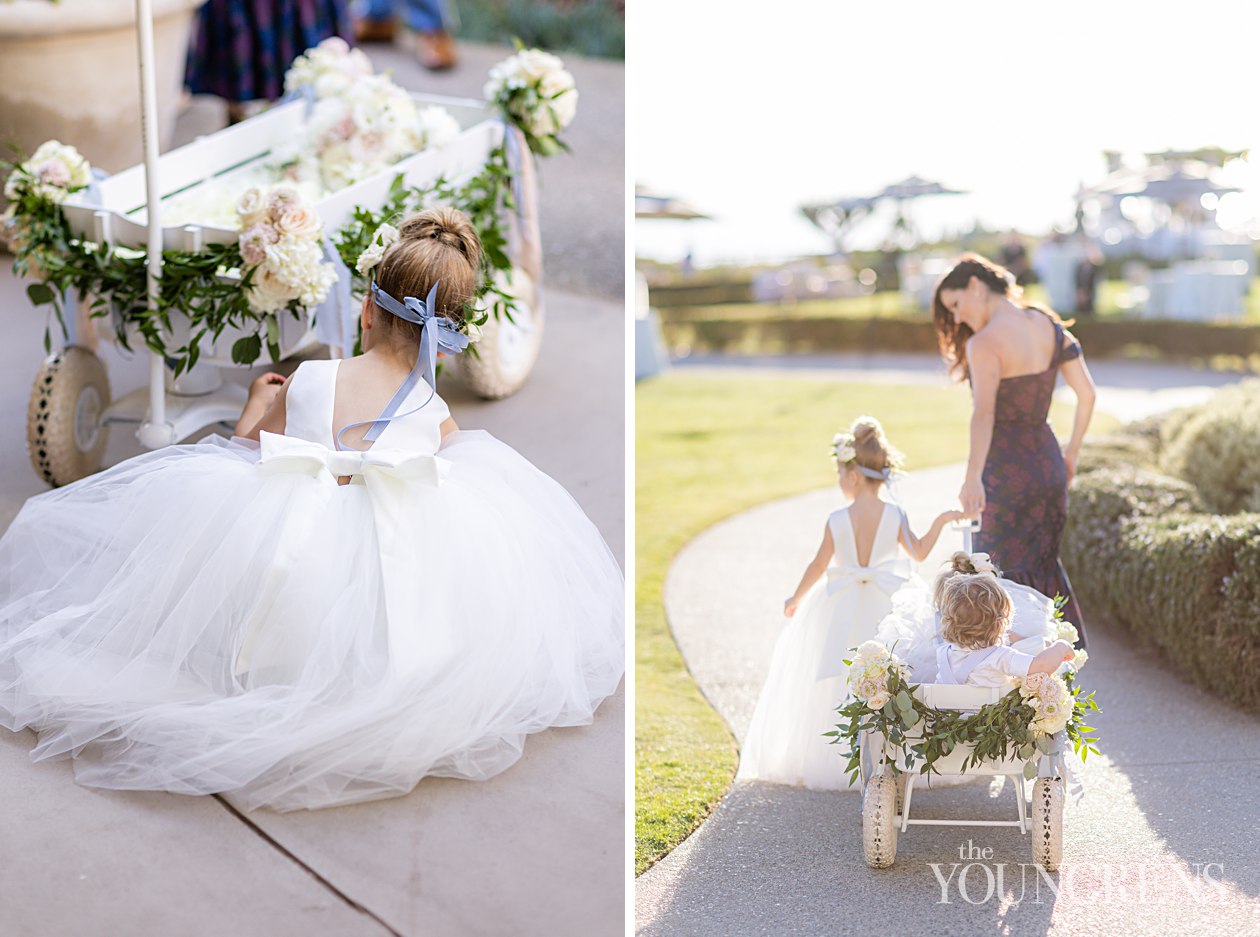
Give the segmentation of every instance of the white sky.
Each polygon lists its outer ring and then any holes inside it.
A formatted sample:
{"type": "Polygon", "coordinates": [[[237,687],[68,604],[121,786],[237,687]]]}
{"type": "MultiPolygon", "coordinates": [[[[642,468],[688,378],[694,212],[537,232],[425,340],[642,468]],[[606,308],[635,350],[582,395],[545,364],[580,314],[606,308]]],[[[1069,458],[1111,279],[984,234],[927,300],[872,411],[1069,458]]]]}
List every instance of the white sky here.
{"type": "MultiPolygon", "coordinates": [[[[1120,149],[1136,167],[1141,152],[1212,145],[1240,149],[1260,144],[1260,8],[1246,2],[1145,3],[1070,0],[1056,3],[799,0],[633,0],[628,5],[628,147],[634,181],[680,197],[718,218],[713,222],[636,222],[637,253],[676,260],[692,245],[697,262],[767,259],[829,250],[830,244],[796,209],[803,202],[870,194],[913,173],[972,193],[911,203],[916,223],[926,232],[969,227],[971,220],[1038,233],[1071,221],[1078,183],[1097,181],[1105,172],[1102,149],[1120,149]]],[[[868,247],[879,241],[888,226],[877,221],[858,231],[868,247]]],[[[1252,183],[1246,214],[1260,213],[1260,185],[1252,183]]],[[[1260,146],[1248,175],[1260,183],[1260,146]]]]}

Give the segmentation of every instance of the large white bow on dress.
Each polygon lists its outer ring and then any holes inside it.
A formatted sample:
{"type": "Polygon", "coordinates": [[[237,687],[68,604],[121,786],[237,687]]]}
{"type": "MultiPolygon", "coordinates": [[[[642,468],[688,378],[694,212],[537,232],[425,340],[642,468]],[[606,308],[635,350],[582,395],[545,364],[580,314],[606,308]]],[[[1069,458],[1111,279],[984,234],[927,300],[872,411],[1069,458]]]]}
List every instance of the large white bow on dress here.
{"type": "Polygon", "coordinates": [[[435,455],[395,449],[379,449],[375,446],[365,451],[331,449],[318,443],[263,431],[260,438],[261,450],[260,467],[267,472],[294,472],[316,476],[326,472],[325,477],[335,483],[338,478],[361,476],[371,488],[373,481],[394,480],[426,483],[436,487],[444,480],[450,468],[450,462],[435,455]]]}
{"type": "Polygon", "coordinates": [[[299,568],[304,552],[310,549],[313,531],[322,507],[338,494],[338,479],[349,476],[354,484],[361,479],[371,506],[380,561],[391,664],[397,672],[413,672],[422,665],[435,667],[449,649],[435,646],[433,631],[423,634],[417,569],[413,569],[416,552],[406,547],[407,538],[424,534],[403,525],[413,514],[405,500],[417,484],[436,489],[451,471],[449,461],[432,454],[374,447],[365,451],[335,450],[314,442],[263,431],[261,435],[259,470],[269,475],[305,475],[316,481],[315,501],[288,514],[264,584],[243,631],[244,636],[234,669],[237,675],[271,666],[300,666],[304,647],[299,635],[283,654],[274,640],[267,643],[272,653],[258,654],[264,636],[279,638],[273,629],[286,617],[276,605],[291,574],[299,568]]]}
{"type": "Polygon", "coordinates": [[[831,596],[860,584],[873,584],[881,591],[890,596],[900,588],[910,576],[909,563],[899,557],[894,557],[871,566],[864,567],[847,565],[828,568],[826,572],[827,577],[826,592],[831,596]]]}

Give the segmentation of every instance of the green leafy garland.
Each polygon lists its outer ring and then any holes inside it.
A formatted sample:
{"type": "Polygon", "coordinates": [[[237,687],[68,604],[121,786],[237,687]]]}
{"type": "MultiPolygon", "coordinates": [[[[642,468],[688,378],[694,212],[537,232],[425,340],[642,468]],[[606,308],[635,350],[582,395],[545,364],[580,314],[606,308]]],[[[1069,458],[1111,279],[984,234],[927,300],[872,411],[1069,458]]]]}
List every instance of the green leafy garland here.
{"type": "Polygon", "coordinates": [[[356,264],[360,255],[367,250],[378,230],[383,224],[396,222],[414,212],[441,204],[454,205],[467,215],[480,240],[484,258],[479,287],[464,311],[464,322],[481,326],[492,316],[513,321],[515,298],[500,285],[500,277],[510,285],[513,266],[507,251],[508,243],[502,222],[502,213],[517,208],[512,188],[513,177],[504,144],[492,151],[484,167],[461,185],[456,186],[441,177],[428,187],[407,187],[402,173],[395,177],[383,203],[377,210],[357,206],[351,219],[331,240],[351,274],[351,292],[365,293],[371,280],[357,271],[356,264]]]}
{"type": "MultiPolygon", "coordinates": [[[[1016,687],[997,701],[973,712],[929,708],[918,694],[921,684],[910,684],[903,673],[901,662],[894,657],[889,661],[887,683],[888,700],[878,709],[870,709],[865,701],[856,697],[836,710],[843,719],[835,730],[825,733],[836,743],[847,741],[850,755],[846,770],[852,785],[861,769],[860,731],[880,733],[890,746],[904,748],[907,768],[922,760],[919,774],[939,773],[934,764],[962,744],[973,748],[962,764],[963,771],[984,761],[1017,757],[1025,760],[1024,773],[1028,779],[1037,775],[1036,757],[1053,751],[1052,738],[1031,728],[1038,714],[1016,687]]],[[[1090,752],[1098,753],[1096,731],[1084,723],[1086,713],[1099,711],[1093,692],[1083,695],[1070,672],[1064,676],[1073,705],[1065,730],[1077,754],[1084,760],[1090,752]]],[[[897,764],[889,763],[895,775],[901,773],[897,764]]]]}
{"type": "MultiPolygon", "coordinates": [[[[40,281],[27,286],[27,294],[34,305],[52,307],[44,338],[45,350],[51,350],[53,318],[68,339],[66,316],[70,301],[87,302],[91,318],[110,318],[119,344],[130,351],[128,329],[136,329],[148,347],[165,358],[177,377],[197,364],[203,340],[216,341],[229,326],[251,333],[232,344],[232,360],[250,366],[261,356],[264,340],[272,361],[280,359],[278,313],[257,313],[248,306],[247,290],[255,270],[245,270],[238,245],[208,245],[198,252],[164,250],[157,308],[149,309],[146,278],[147,259],[143,251],[94,243],[74,237],[59,204],[34,193],[32,185],[23,185],[9,212],[15,274],[40,281]],[[192,326],[188,342],[174,349],[167,344],[173,311],[186,315],[192,326]]],[[[395,178],[384,206],[375,212],[361,207],[332,240],[352,275],[352,291],[366,289],[368,283],[353,268],[380,224],[436,202],[456,205],[468,215],[481,241],[486,260],[476,298],[484,302],[486,311],[476,316],[469,308],[465,321],[481,326],[491,314],[511,318],[514,298],[499,285],[496,271],[510,282],[511,266],[501,212],[516,209],[511,187],[513,177],[504,145],[496,148],[480,171],[458,187],[441,178],[428,188],[404,187],[401,174],[395,178]]],[[[17,160],[2,167],[33,182],[17,160]]],[[[297,319],[303,311],[295,299],[285,309],[297,319]]]]}

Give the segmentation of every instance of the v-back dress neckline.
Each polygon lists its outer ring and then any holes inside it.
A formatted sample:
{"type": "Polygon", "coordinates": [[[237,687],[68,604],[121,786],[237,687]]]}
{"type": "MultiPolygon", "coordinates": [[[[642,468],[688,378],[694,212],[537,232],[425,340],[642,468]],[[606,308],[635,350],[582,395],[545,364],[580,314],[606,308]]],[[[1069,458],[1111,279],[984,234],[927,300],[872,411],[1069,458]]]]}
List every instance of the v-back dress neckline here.
{"type": "Polygon", "coordinates": [[[884,532],[885,523],[888,517],[888,509],[894,507],[887,502],[883,502],[883,507],[871,545],[870,551],[865,563],[862,562],[856,541],[856,531],[851,513],[852,505],[844,509],[847,531],[850,545],[852,549],[851,555],[856,566],[863,569],[869,568],[878,553],[878,549],[881,545],[881,538],[884,532]]]}

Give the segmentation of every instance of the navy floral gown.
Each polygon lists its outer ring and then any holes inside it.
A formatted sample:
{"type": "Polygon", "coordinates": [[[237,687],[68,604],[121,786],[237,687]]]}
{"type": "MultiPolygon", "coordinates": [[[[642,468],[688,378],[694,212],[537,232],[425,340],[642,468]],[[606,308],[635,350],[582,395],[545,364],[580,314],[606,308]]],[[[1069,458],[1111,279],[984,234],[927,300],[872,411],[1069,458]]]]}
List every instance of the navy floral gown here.
{"type": "Polygon", "coordinates": [[[1056,350],[1050,365],[1044,372],[1001,379],[997,392],[993,436],[982,476],[986,501],[980,530],[973,539],[974,549],[988,553],[1007,579],[1030,586],[1048,596],[1063,595],[1068,598],[1063,617],[1077,627],[1080,637],[1077,647],[1085,647],[1085,628],[1070,582],[1059,560],[1059,548],[1067,513],[1067,474],[1062,452],[1047,420],[1059,366],[1081,355],[1080,344],[1055,321],[1056,350]]]}

